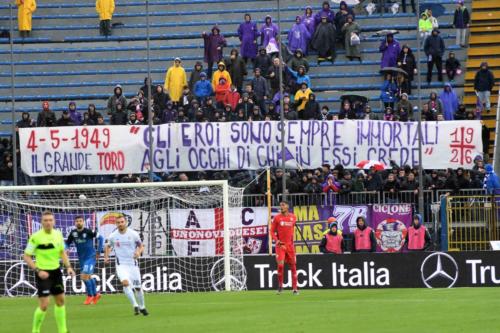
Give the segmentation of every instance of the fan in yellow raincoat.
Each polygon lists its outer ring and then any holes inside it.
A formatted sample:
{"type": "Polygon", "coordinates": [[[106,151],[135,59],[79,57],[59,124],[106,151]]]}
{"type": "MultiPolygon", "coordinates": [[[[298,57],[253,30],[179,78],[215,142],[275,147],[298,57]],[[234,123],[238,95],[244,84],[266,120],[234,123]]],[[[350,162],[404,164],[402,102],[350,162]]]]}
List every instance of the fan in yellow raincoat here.
{"type": "Polygon", "coordinates": [[[171,99],[173,103],[178,103],[182,95],[184,86],[187,86],[187,81],[186,74],[184,69],[181,65],[181,58],[175,58],[174,65],[169,68],[166,74],[164,88],[169,94],[171,99]]]}
{"type": "Polygon", "coordinates": [[[115,8],[115,0],[96,0],[96,10],[99,15],[100,23],[100,34],[106,36],[111,35],[111,21],[115,8]]]}
{"type": "Polygon", "coordinates": [[[36,10],[37,6],[35,0],[16,0],[16,4],[18,8],[18,29],[22,37],[28,36],[32,29],[32,15],[36,10]]]}

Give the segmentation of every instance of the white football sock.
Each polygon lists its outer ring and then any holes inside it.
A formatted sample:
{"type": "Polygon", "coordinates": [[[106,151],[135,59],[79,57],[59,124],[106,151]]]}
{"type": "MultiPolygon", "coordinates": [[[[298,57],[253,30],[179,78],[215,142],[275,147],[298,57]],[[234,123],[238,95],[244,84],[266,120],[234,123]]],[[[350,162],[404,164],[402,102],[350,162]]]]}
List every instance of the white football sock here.
{"type": "Polygon", "coordinates": [[[143,289],[135,289],[135,293],[137,300],[140,309],[144,309],[145,307],[145,303],[144,294],[142,290],[143,289]]]}
{"type": "Polygon", "coordinates": [[[133,307],[137,307],[138,305],[135,298],[134,293],[131,287],[129,286],[123,288],[125,294],[133,306],[133,307]]]}

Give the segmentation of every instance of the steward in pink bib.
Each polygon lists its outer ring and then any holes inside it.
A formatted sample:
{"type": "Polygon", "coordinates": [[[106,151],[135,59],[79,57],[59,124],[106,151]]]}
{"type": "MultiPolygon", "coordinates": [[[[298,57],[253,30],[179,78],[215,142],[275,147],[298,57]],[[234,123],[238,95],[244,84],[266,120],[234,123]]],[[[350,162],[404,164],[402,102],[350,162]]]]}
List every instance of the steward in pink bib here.
{"type": "Polygon", "coordinates": [[[374,232],[372,228],[366,225],[366,221],[363,216],[359,216],[356,221],[357,227],[353,234],[352,243],[352,252],[376,252],[376,240],[374,232]]]}
{"type": "Polygon", "coordinates": [[[424,251],[430,246],[431,242],[431,238],[429,233],[425,226],[422,225],[422,218],[420,214],[416,214],[413,218],[413,222],[408,231],[406,237],[407,247],[409,251],[424,251]]]}
{"type": "Polygon", "coordinates": [[[342,234],[343,233],[337,229],[337,223],[335,218],[332,217],[327,220],[332,223],[329,224],[329,231],[326,233],[319,246],[321,253],[329,253],[342,254],[344,250],[344,244],[342,234]]]}

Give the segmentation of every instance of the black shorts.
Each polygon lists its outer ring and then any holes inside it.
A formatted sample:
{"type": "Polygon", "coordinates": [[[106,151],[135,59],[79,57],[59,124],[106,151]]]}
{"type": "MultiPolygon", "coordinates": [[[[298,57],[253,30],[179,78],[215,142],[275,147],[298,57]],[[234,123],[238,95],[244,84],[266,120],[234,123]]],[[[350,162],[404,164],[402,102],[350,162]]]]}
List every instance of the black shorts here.
{"type": "Polygon", "coordinates": [[[63,278],[62,273],[60,269],[54,270],[43,270],[49,273],[49,278],[42,280],[36,272],[36,286],[38,290],[38,297],[46,297],[50,295],[58,295],[64,293],[64,289],[63,278]]]}

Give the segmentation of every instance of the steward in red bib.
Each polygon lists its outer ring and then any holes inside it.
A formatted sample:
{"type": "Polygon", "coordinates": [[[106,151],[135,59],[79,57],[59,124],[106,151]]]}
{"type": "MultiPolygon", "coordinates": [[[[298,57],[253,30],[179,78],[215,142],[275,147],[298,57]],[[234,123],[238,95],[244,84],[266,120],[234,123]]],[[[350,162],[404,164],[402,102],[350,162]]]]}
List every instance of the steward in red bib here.
{"type": "Polygon", "coordinates": [[[356,221],[357,227],[353,234],[352,243],[352,252],[376,252],[376,240],[374,232],[372,228],[366,225],[366,221],[363,216],[359,216],[356,221]]]}
{"type": "Polygon", "coordinates": [[[422,218],[420,214],[416,214],[413,218],[413,222],[408,231],[406,238],[407,247],[409,251],[426,251],[431,244],[431,238],[429,233],[425,226],[422,225],[422,218]]]}
{"type": "Polygon", "coordinates": [[[323,253],[329,253],[342,254],[344,251],[344,244],[342,234],[342,232],[338,230],[336,219],[332,217],[328,218],[329,226],[329,231],[326,233],[319,246],[320,251],[323,253]]]}

